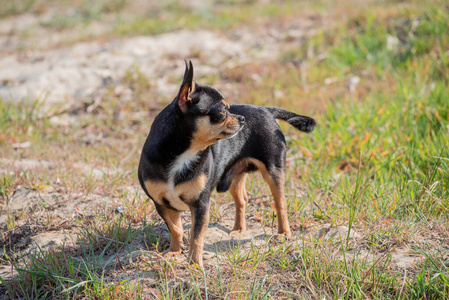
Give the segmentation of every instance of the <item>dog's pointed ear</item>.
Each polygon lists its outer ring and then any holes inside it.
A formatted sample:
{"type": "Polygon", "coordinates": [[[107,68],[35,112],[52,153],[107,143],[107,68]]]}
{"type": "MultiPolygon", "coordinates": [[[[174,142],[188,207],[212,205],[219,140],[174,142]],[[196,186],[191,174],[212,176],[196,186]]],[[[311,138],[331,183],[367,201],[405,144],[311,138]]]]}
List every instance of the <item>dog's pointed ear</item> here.
{"type": "Polygon", "coordinates": [[[181,85],[180,90],[178,96],[178,105],[180,108],[182,112],[186,113],[188,104],[193,102],[192,101],[190,97],[190,94],[194,92],[196,84],[193,80],[193,66],[191,61],[189,61],[185,60],[186,67],[185,70],[183,81],[181,85]]]}

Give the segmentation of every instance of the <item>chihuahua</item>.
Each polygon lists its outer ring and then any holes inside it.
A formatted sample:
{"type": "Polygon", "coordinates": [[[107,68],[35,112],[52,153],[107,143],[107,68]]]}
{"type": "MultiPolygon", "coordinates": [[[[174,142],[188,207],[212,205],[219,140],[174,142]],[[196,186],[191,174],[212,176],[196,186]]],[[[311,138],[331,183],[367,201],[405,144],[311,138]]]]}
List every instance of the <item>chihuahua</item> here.
{"type": "Polygon", "coordinates": [[[282,119],[302,132],[311,132],[316,124],[313,118],[296,114],[277,107],[265,107],[250,105],[229,105],[219,91],[211,87],[198,84],[193,80],[193,64],[186,61],[186,67],[182,83],[178,94],[171,103],[158,114],[154,121],[142,150],[138,173],[140,184],[147,195],[153,200],[156,210],[165,221],[171,233],[171,242],[168,250],[164,251],[165,256],[181,255],[183,236],[183,230],[180,212],[190,210],[192,218],[188,261],[203,266],[202,255],[205,234],[209,224],[210,195],[215,188],[219,192],[230,191],[236,206],[235,221],[231,234],[240,233],[246,229],[245,211],[248,200],[245,184],[247,174],[259,170],[272,192],[278,220],[278,234],[291,237],[284,194],[286,155],[286,142],[283,134],[275,119],[282,119]]]}

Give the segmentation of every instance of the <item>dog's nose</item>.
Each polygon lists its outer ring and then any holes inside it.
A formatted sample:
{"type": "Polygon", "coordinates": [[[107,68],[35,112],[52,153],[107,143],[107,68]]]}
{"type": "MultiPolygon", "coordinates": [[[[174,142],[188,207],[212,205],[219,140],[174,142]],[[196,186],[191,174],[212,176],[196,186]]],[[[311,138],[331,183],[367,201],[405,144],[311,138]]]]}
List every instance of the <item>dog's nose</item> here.
{"type": "Polygon", "coordinates": [[[245,121],[245,117],[243,116],[238,116],[237,119],[240,123],[241,124],[243,124],[245,121]]]}

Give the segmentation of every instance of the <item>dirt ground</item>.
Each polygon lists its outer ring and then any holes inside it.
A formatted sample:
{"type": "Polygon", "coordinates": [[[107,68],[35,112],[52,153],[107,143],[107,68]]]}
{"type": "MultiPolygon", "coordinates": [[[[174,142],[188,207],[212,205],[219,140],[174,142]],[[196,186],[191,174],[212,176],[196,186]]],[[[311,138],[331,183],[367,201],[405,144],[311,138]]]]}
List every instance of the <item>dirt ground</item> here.
{"type": "MultiPolygon", "coordinates": [[[[7,100],[43,98],[46,112],[52,125],[67,128],[78,122],[77,116],[64,111],[86,100],[99,104],[112,85],[116,93],[130,98],[133,94],[122,81],[128,71],[137,67],[145,75],[155,94],[164,95],[164,101],[175,95],[179,86],[178,82],[184,70],[184,58],[192,58],[195,64],[196,77],[205,79],[216,76],[220,71],[253,62],[278,60],[281,51],[301,46],[304,38],[332,26],[332,17],[323,13],[292,20],[267,24],[262,23],[255,27],[243,25],[225,32],[210,30],[192,30],[182,29],[157,35],[107,38],[108,26],[95,21],[83,28],[83,32],[91,32],[91,37],[73,41],[74,29],[55,31],[39,25],[46,18],[51,19],[53,11],[49,10],[45,15],[38,17],[31,12],[0,19],[0,98],[7,100]]],[[[40,216],[51,215],[67,221],[54,226],[42,226],[19,220],[13,230],[6,231],[0,238],[0,254],[17,257],[23,254],[49,249],[62,244],[68,247],[77,247],[77,239],[80,229],[73,220],[94,218],[98,211],[113,207],[118,215],[122,213],[123,206],[120,200],[107,194],[72,192],[51,187],[35,189],[19,186],[0,208],[0,228],[7,228],[8,216],[36,215],[40,216]]],[[[223,209],[228,211],[218,220],[212,220],[206,235],[205,251],[204,256],[206,268],[215,264],[215,258],[237,245],[244,251],[254,247],[267,247],[276,229],[272,222],[262,222],[256,218],[248,218],[248,231],[238,236],[229,236],[233,223],[232,199],[228,196],[229,206],[223,209]]],[[[145,243],[146,237],[141,233],[132,242],[132,248],[107,257],[105,264],[116,265],[118,259],[125,269],[110,275],[113,280],[133,276],[127,267],[138,264],[148,258],[161,259],[156,251],[149,251],[145,243]]],[[[32,157],[17,159],[0,155],[0,174],[11,174],[42,169],[51,170],[64,162],[47,161],[32,157]]],[[[292,243],[300,243],[302,239],[314,238],[337,239],[346,238],[348,227],[321,223],[312,223],[304,228],[297,226],[292,243]]],[[[411,268],[423,257],[412,252],[409,244],[392,254],[392,263],[399,269],[411,268]]],[[[100,180],[105,176],[112,176],[123,171],[112,168],[92,166],[82,162],[69,166],[80,173],[100,180]]],[[[153,235],[168,243],[168,230],[153,211],[149,219],[154,218],[153,235]]],[[[214,86],[232,99],[236,83],[215,80],[214,86]]],[[[357,227],[351,231],[350,238],[357,249],[363,233],[357,227]]],[[[0,265],[0,277],[9,278],[15,274],[11,265],[0,265]]],[[[137,181],[121,187],[133,196],[140,188],[137,181]]],[[[185,213],[183,219],[187,236],[191,217],[185,213]]],[[[253,199],[249,206],[260,206],[264,199],[253,199]]],[[[19,143],[11,146],[19,149],[30,146],[19,143]]],[[[253,81],[259,80],[258,75],[253,74],[253,81]]],[[[178,260],[185,260],[185,252],[178,260]]],[[[145,277],[153,278],[150,271],[145,277]]],[[[159,103],[160,99],[148,99],[159,103]]]]}
{"type": "MultiPolygon", "coordinates": [[[[86,99],[100,101],[111,85],[115,85],[115,91],[126,96],[132,93],[121,82],[126,73],[137,66],[158,94],[169,98],[176,93],[179,84],[177,80],[184,71],[184,58],[192,58],[194,62],[200,60],[202,64],[195,64],[195,76],[199,78],[216,75],[217,71],[256,61],[269,61],[277,59],[280,51],[299,46],[303,37],[314,33],[316,29],[328,26],[325,15],[299,19],[289,23],[263,24],[256,29],[243,26],[228,32],[220,32],[209,30],[179,30],[152,36],[140,36],[108,40],[103,37],[108,25],[94,22],[82,30],[99,35],[86,41],[72,42],[69,38],[76,34],[76,28],[56,32],[39,25],[46,20],[50,20],[56,12],[51,10],[38,17],[30,12],[0,20],[0,97],[6,100],[33,99],[42,99],[50,117],[50,122],[55,126],[66,127],[78,122],[76,116],[60,112],[86,99]],[[22,33],[32,29],[32,33],[23,38],[22,33]]],[[[18,187],[9,201],[1,206],[0,226],[5,227],[7,219],[6,211],[18,215],[38,209],[44,214],[47,209],[64,217],[71,214],[90,215],[95,213],[95,206],[114,205],[109,198],[101,195],[91,195],[87,197],[81,194],[65,195],[51,189],[40,192],[18,187]]],[[[0,246],[24,253],[61,244],[75,242],[73,228],[54,228],[49,231],[29,225],[20,225],[0,240],[0,246]]],[[[13,173],[22,171],[54,168],[59,163],[29,158],[17,160],[1,156],[0,173],[13,173]]],[[[206,252],[213,253],[216,245],[220,249],[239,240],[227,236],[232,225],[230,219],[213,225],[208,229],[206,252]]],[[[262,232],[273,232],[272,228],[263,228],[256,222],[249,220],[249,230],[241,237],[241,244],[245,244],[262,232]]],[[[101,169],[79,163],[72,167],[81,172],[99,178],[114,171],[101,169]]],[[[232,84],[219,82],[214,85],[224,93],[232,96],[232,84]]],[[[10,268],[3,266],[0,275],[6,276],[10,268]]],[[[129,189],[139,189],[136,181],[129,189]]],[[[253,80],[258,80],[256,73],[253,80]]]]}

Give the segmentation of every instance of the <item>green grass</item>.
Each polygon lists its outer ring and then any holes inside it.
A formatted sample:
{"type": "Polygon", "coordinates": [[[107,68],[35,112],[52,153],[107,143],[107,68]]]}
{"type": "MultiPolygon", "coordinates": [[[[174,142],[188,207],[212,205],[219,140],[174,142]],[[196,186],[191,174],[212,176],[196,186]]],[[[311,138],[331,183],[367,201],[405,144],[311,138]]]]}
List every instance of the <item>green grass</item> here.
{"type": "MultiPolygon", "coordinates": [[[[380,45],[386,38],[386,34],[394,34],[395,30],[379,22],[361,29],[356,40],[352,37],[343,38],[330,50],[329,59],[348,68],[346,74],[363,76],[360,72],[362,66],[367,73],[378,73],[383,75],[377,81],[389,81],[389,88],[371,92],[361,99],[354,95],[350,97],[339,99],[327,107],[313,140],[304,138],[302,145],[311,151],[313,157],[327,163],[318,165],[311,164],[309,173],[331,175],[335,170],[335,166],[344,165],[347,170],[346,176],[341,178],[342,182],[333,193],[348,199],[346,191],[350,191],[359,166],[366,174],[363,180],[366,188],[361,196],[368,207],[359,207],[357,220],[364,214],[371,219],[376,217],[377,212],[373,210],[373,206],[364,199],[375,199],[384,194],[380,204],[382,216],[393,217],[414,214],[421,216],[448,217],[448,182],[449,167],[447,159],[449,153],[447,128],[449,105],[445,98],[448,91],[445,76],[435,76],[446,58],[435,58],[435,53],[441,52],[448,43],[442,44],[440,32],[444,27],[448,30],[448,20],[440,9],[431,9],[421,18],[416,33],[432,27],[434,31],[426,33],[427,52],[416,49],[418,35],[405,41],[404,49],[388,54],[371,45],[380,45]],[[408,58],[403,58],[404,52],[416,53],[408,58]],[[351,54],[356,56],[356,60],[348,60],[351,54]],[[374,37],[378,37],[378,43],[373,42],[374,37]],[[400,64],[393,63],[400,58],[400,64]],[[389,211],[384,207],[389,205],[389,211]]],[[[310,186],[311,190],[334,188],[329,181],[311,179],[310,186]]]]}
{"type": "MultiPolygon", "coordinates": [[[[220,80],[235,84],[238,97],[242,102],[263,105],[277,105],[316,117],[318,126],[311,135],[301,135],[284,124],[280,124],[288,137],[289,153],[286,191],[291,225],[300,236],[292,242],[268,238],[261,244],[251,242],[249,247],[235,245],[208,262],[203,272],[178,260],[165,259],[158,253],[168,247],[168,237],[157,223],[160,219],[141,191],[131,192],[120,187],[137,184],[136,171],[139,149],[149,128],[148,116],[138,114],[153,94],[153,89],[138,68],[131,69],[122,81],[133,91],[132,100],[123,100],[113,94],[113,86],[101,104],[85,103],[70,113],[77,115],[78,123],[63,130],[54,129],[48,118],[41,117],[40,104],[0,102],[0,150],[13,159],[34,158],[62,163],[56,169],[20,171],[0,175],[0,201],[6,203],[19,186],[45,191],[44,186],[56,187],[68,195],[79,193],[89,200],[94,195],[103,195],[120,204],[124,212],[116,212],[116,206],[98,205],[91,216],[78,215],[68,220],[71,230],[80,236],[76,244],[46,250],[41,249],[24,257],[7,255],[0,257],[1,264],[13,264],[17,273],[13,279],[0,278],[6,292],[13,298],[110,299],[265,299],[276,298],[309,299],[449,299],[448,241],[449,223],[449,91],[447,79],[449,72],[449,7],[435,3],[411,3],[372,4],[367,8],[359,8],[345,20],[304,40],[303,46],[284,51],[277,61],[254,62],[220,72],[220,80]],[[307,233],[309,229],[321,224],[342,225],[361,235],[355,240],[337,235],[326,238],[307,233]],[[72,153],[77,153],[77,160],[99,167],[113,166],[120,170],[100,178],[83,175],[70,167],[75,163],[72,153]],[[417,258],[415,266],[405,269],[396,266],[396,253],[405,251],[417,258]],[[86,143],[75,136],[106,134],[102,140],[86,143]],[[32,141],[33,148],[12,150],[10,143],[32,141]],[[347,86],[348,81],[356,76],[361,80],[351,91],[347,86]],[[141,254],[132,263],[124,264],[137,249],[141,254]],[[260,74],[260,82],[250,79],[253,73],[260,74]],[[297,62],[302,62],[306,72],[302,74],[297,62]],[[275,90],[282,91],[283,97],[275,97],[275,90]]],[[[182,19],[174,18],[181,8],[166,3],[171,11],[164,20],[162,10],[154,12],[155,18],[143,18],[114,27],[119,35],[152,34],[185,26],[189,28],[207,27],[221,30],[249,22],[257,16],[271,20],[284,15],[295,16],[297,7],[287,1],[282,5],[245,3],[239,10],[225,2],[221,9],[210,7],[208,11],[189,11],[182,19]]],[[[273,209],[270,201],[251,201],[247,215],[270,227],[273,222],[273,209]]],[[[25,223],[50,228],[44,216],[28,213],[17,215],[6,211],[9,217],[7,232],[25,223]]],[[[223,209],[231,199],[226,195],[214,195],[211,212],[212,222],[218,222],[231,211],[223,209]]],[[[268,189],[259,176],[254,176],[246,183],[252,197],[269,194],[268,189]]],[[[51,214],[46,217],[57,225],[67,221],[51,214]]],[[[318,4],[320,10],[330,9],[318,4]]],[[[347,9],[343,5],[332,8],[347,9]]]]}
{"type": "Polygon", "coordinates": [[[0,6],[2,6],[2,8],[0,11],[0,18],[6,17],[8,16],[20,14],[26,12],[27,12],[36,4],[36,0],[23,0],[13,1],[4,0],[0,1],[0,6]]]}
{"type": "Polygon", "coordinates": [[[219,1],[201,6],[191,5],[174,0],[135,4],[131,1],[125,0],[72,1],[60,0],[45,1],[39,0],[24,0],[10,1],[0,0],[1,11],[0,18],[6,18],[28,13],[38,16],[46,15],[45,19],[29,26],[25,26],[19,29],[22,50],[33,49],[37,46],[27,42],[27,38],[32,38],[37,28],[43,31],[66,33],[66,36],[55,42],[51,41],[47,46],[54,46],[69,45],[79,41],[98,39],[111,39],[127,36],[159,34],[175,30],[186,29],[196,30],[201,29],[224,31],[235,28],[240,25],[255,26],[281,18],[290,17],[306,8],[313,8],[319,11],[326,1],[322,3],[286,1],[282,1],[281,5],[269,2],[256,4],[255,1],[239,1],[238,5],[233,1],[219,1]],[[97,32],[96,25],[101,23],[110,25],[97,32]]]}

